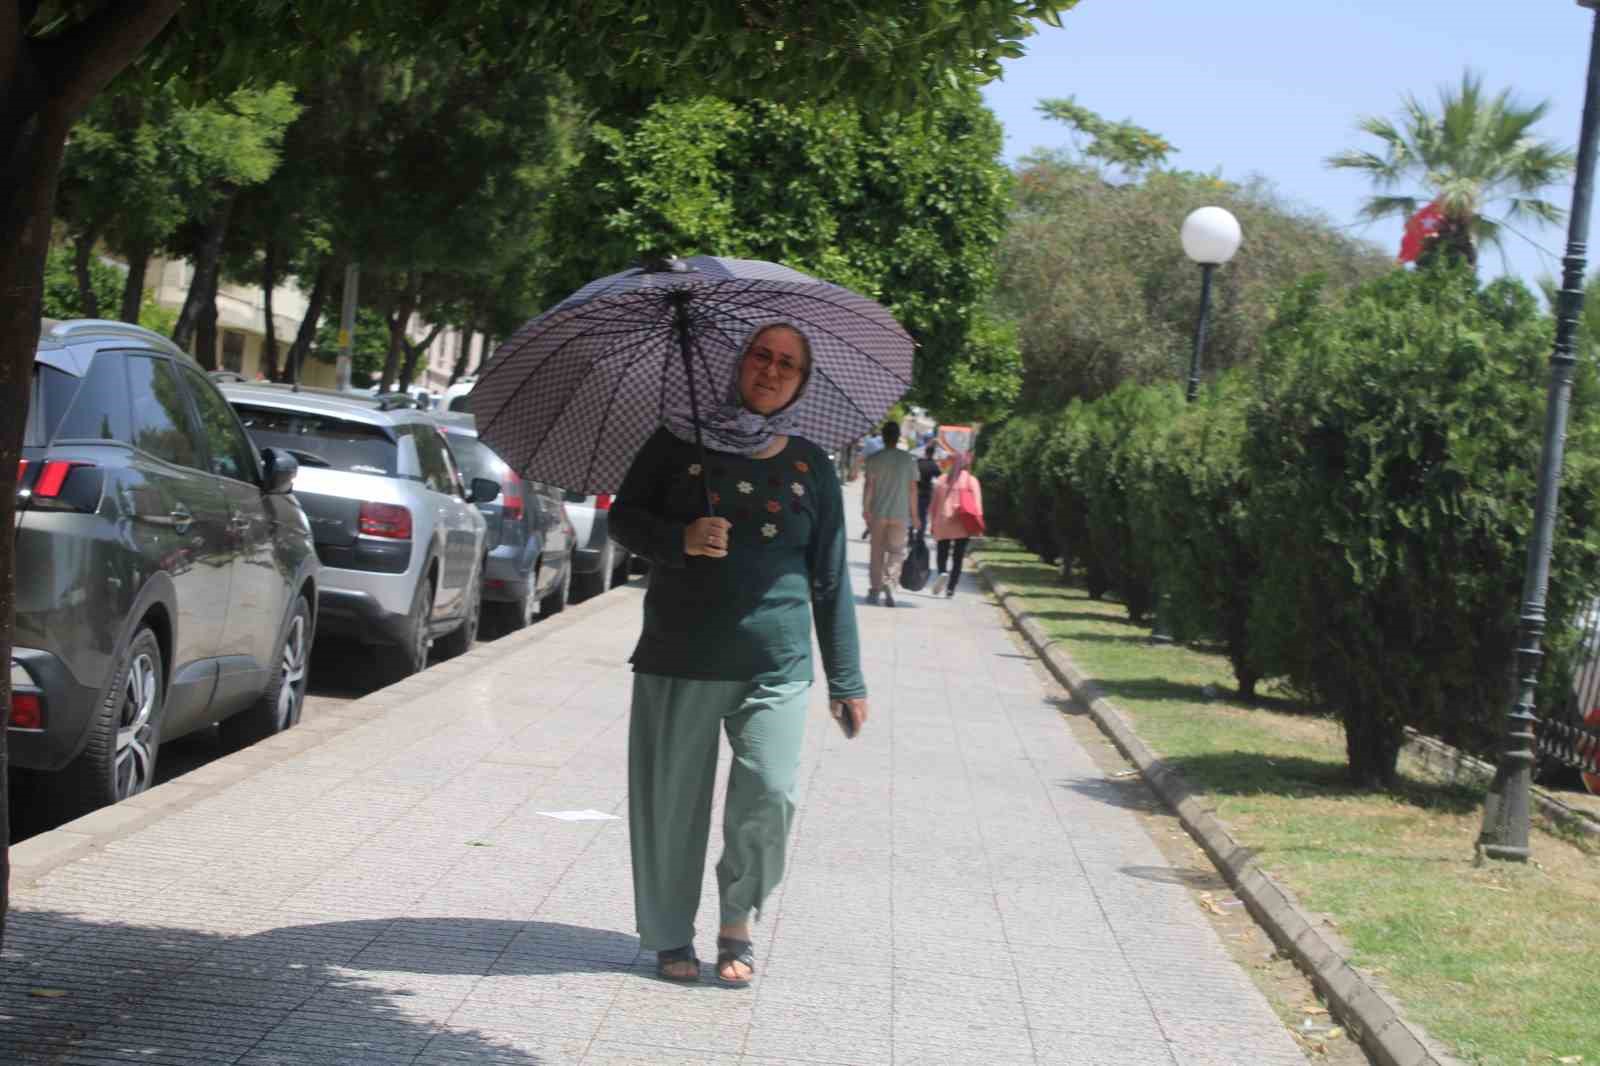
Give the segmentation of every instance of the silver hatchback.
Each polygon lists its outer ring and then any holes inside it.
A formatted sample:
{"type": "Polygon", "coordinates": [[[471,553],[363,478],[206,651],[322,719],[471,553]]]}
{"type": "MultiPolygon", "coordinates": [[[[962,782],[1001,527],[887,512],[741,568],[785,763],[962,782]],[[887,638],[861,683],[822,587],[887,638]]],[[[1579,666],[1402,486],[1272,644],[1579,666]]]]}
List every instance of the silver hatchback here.
{"type": "Polygon", "coordinates": [[[476,504],[495,499],[501,486],[484,478],[465,486],[438,425],[422,412],[394,400],[272,385],[225,384],[221,388],[258,446],[288,450],[300,464],[294,492],[309,517],[322,574],[319,596],[319,628],[384,649],[388,674],[395,680],[424,669],[431,649],[446,658],[468,651],[476,638],[481,614],[481,583],[487,526],[476,504]]]}

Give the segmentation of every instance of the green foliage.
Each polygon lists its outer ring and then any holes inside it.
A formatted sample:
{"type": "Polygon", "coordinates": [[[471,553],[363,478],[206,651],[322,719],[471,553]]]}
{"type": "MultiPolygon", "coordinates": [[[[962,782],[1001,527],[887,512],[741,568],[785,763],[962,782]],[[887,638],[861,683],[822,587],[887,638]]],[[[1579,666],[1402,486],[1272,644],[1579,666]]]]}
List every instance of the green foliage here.
{"type": "Polygon", "coordinates": [[[1156,549],[1164,531],[1138,519],[1150,510],[1146,498],[1152,490],[1154,469],[1160,450],[1162,429],[1178,414],[1183,400],[1176,386],[1144,387],[1128,383],[1084,409],[1084,438],[1074,458],[1074,478],[1086,502],[1087,547],[1106,582],[1127,607],[1131,620],[1141,621],[1154,605],[1156,549]]]}
{"type": "Polygon", "coordinates": [[[996,304],[1017,321],[1023,367],[1022,403],[1055,410],[1074,397],[1096,398],[1128,380],[1145,383],[1182,380],[1186,375],[1200,291],[1198,268],[1183,255],[1177,235],[1184,216],[1197,207],[1213,204],[1227,208],[1239,218],[1245,239],[1237,257],[1216,272],[1209,335],[1202,370],[1207,375],[1259,359],[1277,291],[1307,273],[1321,271],[1335,291],[1389,268],[1388,259],[1373,248],[1343,236],[1322,219],[1282,204],[1264,183],[1236,184],[1194,173],[1154,172],[1136,181],[1110,184],[1094,168],[1047,154],[1026,160],[1017,176],[1016,210],[1001,249],[996,304]]]}
{"type": "Polygon", "coordinates": [[[1005,228],[1008,175],[999,160],[1000,127],[974,93],[946,93],[916,116],[866,115],[853,107],[742,103],[705,97],[656,101],[633,123],[592,126],[582,161],[550,205],[543,304],[552,304],[594,276],[625,268],[647,254],[712,254],[774,260],[872,296],[888,307],[920,344],[913,400],[952,419],[993,417],[1016,395],[1016,358],[1010,326],[988,315],[987,300],[994,281],[994,251],[1005,228]]]}
{"type": "MultiPolygon", "coordinates": [[[[351,382],[354,387],[365,387],[383,370],[389,347],[389,334],[388,325],[382,313],[371,306],[358,306],[352,347],[351,382]]],[[[311,357],[330,365],[335,363],[340,353],[338,314],[323,315],[319,323],[310,353],[311,357]]]]}
{"type": "Polygon", "coordinates": [[[1047,118],[1065,123],[1088,139],[1081,149],[1083,156],[1115,166],[1130,175],[1148,169],[1162,166],[1169,155],[1178,152],[1177,148],[1163,137],[1128,120],[1112,122],[1076,102],[1074,97],[1041,100],[1036,109],[1047,118]]]}
{"type": "MultiPolygon", "coordinates": [[[[74,271],[71,249],[53,245],[49,250],[44,277],[43,317],[55,319],[81,318],[86,316],[74,271]]],[[[121,297],[123,273],[95,257],[90,259],[89,270],[92,288],[101,309],[116,307],[121,297]]]]}
{"type": "MultiPolygon", "coordinates": [[[[215,83],[247,77],[265,69],[294,72],[314,68],[328,52],[355,37],[370,49],[414,54],[444,41],[461,41],[472,55],[528,53],[547,69],[579,73],[585,95],[612,108],[657,90],[798,102],[847,98],[875,109],[910,107],[949,87],[971,86],[1000,76],[1002,60],[1019,56],[1036,20],[1055,26],[1077,0],[1003,0],[975,5],[935,0],[821,0],[804,4],[718,0],[686,5],[676,0],[594,0],[580,4],[526,4],[495,0],[445,4],[392,3],[387,0],[256,0],[247,4],[185,4],[151,56],[155,75],[181,73],[215,83]]],[[[37,21],[43,26],[49,12],[76,6],[49,2],[37,21]]]]}
{"type": "MultiPolygon", "coordinates": [[[[1309,285],[1289,295],[1278,321],[1244,446],[1253,527],[1264,559],[1249,634],[1265,665],[1331,705],[1344,720],[1352,777],[1363,785],[1392,782],[1403,726],[1411,725],[1479,753],[1491,747],[1504,715],[1541,438],[1551,323],[1524,287],[1502,281],[1480,291],[1463,269],[1392,273],[1357,290],[1343,304],[1322,300],[1309,285]]],[[[1572,421],[1550,591],[1548,634],[1561,659],[1571,620],[1600,577],[1600,423],[1580,416],[1572,421]]],[[[1597,396],[1594,366],[1582,365],[1573,409],[1585,411],[1597,396]]]]}
{"type": "Polygon", "coordinates": [[[1378,116],[1362,117],[1357,129],[1379,140],[1380,151],[1349,149],[1328,158],[1328,166],[1364,172],[1381,192],[1368,199],[1361,212],[1370,220],[1394,216],[1409,218],[1425,203],[1438,201],[1445,217],[1444,229],[1429,243],[1450,256],[1475,265],[1481,243],[1501,247],[1506,224],[1529,220],[1541,224],[1558,222],[1565,215],[1560,207],[1536,195],[1570,174],[1576,163],[1572,153],[1551,141],[1537,138],[1532,131],[1548,112],[1549,101],[1528,105],[1514,99],[1509,88],[1491,96],[1484,91],[1482,77],[1468,70],[1458,86],[1441,86],[1436,113],[1410,93],[1403,97],[1403,112],[1398,122],[1378,116]],[[1495,204],[1505,205],[1501,219],[1488,214],[1495,204]],[[1411,189],[1397,194],[1393,191],[1409,184],[1411,189]]]}
{"type": "Polygon", "coordinates": [[[236,91],[219,100],[197,104],[185,103],[176,85],[166,84],[141,93],[130,89],[100,97],[74,127],[63,159],[58,211],[74,232],[100,236],[119,254],[148,256],[169,243],[185,221],[206,219],[229,188],[263,183],[278,165],[284,132],[302,110],[288,85],[236,91]]]}
{"type": "Polygon", "coordinates": [[[1152,453],[1146,490],[1134,497],[1134,524],[1152,539],[1157,588],[1162,592],[1162,623],[1175,638],[1190,641],[1215,641],[1223,645],[1241,696],[1250,700],[1263,671],[1250,642],[1249,621],[1264,548],[1254,537],[1251,523],[1252,489],[1243,454],[1247,412],[1253,396],[1245,372],[1230,372],[1206,389],[1159,433],[1152,453]]]}

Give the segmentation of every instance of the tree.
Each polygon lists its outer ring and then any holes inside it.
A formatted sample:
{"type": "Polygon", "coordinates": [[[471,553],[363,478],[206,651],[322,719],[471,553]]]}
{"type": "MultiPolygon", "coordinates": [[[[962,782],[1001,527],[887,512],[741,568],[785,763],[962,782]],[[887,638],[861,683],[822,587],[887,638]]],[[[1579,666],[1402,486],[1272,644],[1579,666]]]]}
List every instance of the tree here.
{"type": "Polygon", "coordinates": [[[919,342],[913,397],[950,417],[984,417],[1005,409],[1016,394],[1017,367],[1013,334],[986,312],[994,277],[994,254],[1006,222],[1008,172],[999,160],[1000,128],[974,92],[950,91],[916,115],[868,117],[852,105],[802,106],[703,97],[657,101],[631,124],[593,126],[584,157],[549,210],[542,304],[551,304],[592,277],[624,268],[651,254],[711,254],[779,261],[880,300],[919,342]]]}
{"type": "Polygon", "coordinates": [[[1411,218],[1425,202],[1439,203],[1444,223],[1430,244],[1448,256],[1476,265],[1480,246],[1486,243],[1503,249],[1503,233],[1525,219],[1541,225],[1561,221],[1564,210],[1536,194],[1567,176],[1575,166],[1573,153],[1534,135],[1534,128],[1549,110],[1548,100],[1526,105],[1514,99],[1509,88],[1491,96],[1484,92],[1482,76],[1466,70],[1458,87],[1441,86],[1437,113],[1408,93],[1398,120],[1374,116],[1362,117],[1357,128],[1381,141],[1380,151],[1349,149],[1327,159],[1330,167],[1363,171],[1382,192],[1367,199],[1361,216],[1374,220],[1392,216],[1411,218]],[[1407,184],[1420,191],[1388,192],[1407,184]],[[1489,214],[1498,204],[1504,207],[1500,218],[1489,214]]]}
{"type": "Polygon", "coordinates": [[[1178,152],[1177,148],[1159,134],[1126,120],[1112,122],[1076,102],[1074,97],[1041,100],[1036,109],[1048,118],[1066,123],[1089,140],[1079,150],[1084,157],[1118,167],[1129,176],[1148,169],[1162,167],[1168,155],[1178,152]]]}
{"type": "Polygon", "coordinates": [[[1154,171],[1117,184],[1106,181],[1097,161],[1081,161],[1059,152],[1028,156],[1017,170],[1015,209],[1000,252],[996,304],[1016,322],[1020,340],[1025,406],[1055,410],[1074,397],[1095,398],[1130,380],[1147,383],[1178,380],[1186,374],[1199,298],[1198,270],[1179,247],[1178,230],[1187,212],[1209,203],[1226,207],[1240,219],[1245,241],[1238,255],[1216,274],[1204,372],[1208,375],[1258,359],[1278,291],[1306,273],[1321,273],[1336,291],[1390,268],[1390,260],[1375,248],[1338,232],[1325,218],[1285,205],[1264,181],[1236,183],[1192,172],[1154,171]]]}
{"type": "MultiPolygon", "coordinates": [[[[22,0],[0,6],[0,292],[6,293],[0,326],[0,529],[14,521],[15,474],[38,330],[43,272],[60,162],[70,127],[108,83],[157,41],[144,66],[152,78],[178,77],[215,97],[244,78],[314,69],[356,34],[368,49],[416,54],[443,40],[467,40],[490,52],[529,49],[554,69],[583,74],[582,87],[597,97],[670,89],[775,98],[849,97],[878,106],[905,104],[951,81],[970,84],[998,76],[1002,59],[1018,55],[1035,18],[1054,24],[1077,0],[1008,0],[976,6],[930,0],[826,0],[800,5],[757,0],[712,0],[693,6],[674,0],[529,5],[503,0],[448,5],[387,0],[257,0],[251,3],[184,3],[180,0],[22,0]]],[[[0,658],[9,658],[13,597],[11,540],[0,537],[0,658]]],[[[0,729],[0,840],[8,836],[4,797],[4,731],[0,729]]],[[[6,866],[0,860],[0,943],[4,932],[6,866]]],[[[9,679],[0,680],[0,705],[9,705],[9,679]]]]}

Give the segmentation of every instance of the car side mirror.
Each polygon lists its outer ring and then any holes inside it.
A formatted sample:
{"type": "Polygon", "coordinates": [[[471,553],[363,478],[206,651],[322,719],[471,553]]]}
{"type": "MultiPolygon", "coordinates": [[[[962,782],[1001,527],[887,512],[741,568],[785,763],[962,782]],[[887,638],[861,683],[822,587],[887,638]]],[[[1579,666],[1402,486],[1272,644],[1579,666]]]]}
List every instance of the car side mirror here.
{"type": "Polygon", "coordinates": [[[291,453],[283,449],[267,447],[262,449],[261,454],[263,465],[263,491],[267,494],[288,494],[292,489],[293,483],[298,472],[298,462],[291,453]]]}
{"type": "Polygon", "coordinates": [[[468,499],[470,503],[481,504],[491,502],[500,495],[501,489],[500,484],[491,479],[483,478],[473,478],[470,484],[468,499]]]}

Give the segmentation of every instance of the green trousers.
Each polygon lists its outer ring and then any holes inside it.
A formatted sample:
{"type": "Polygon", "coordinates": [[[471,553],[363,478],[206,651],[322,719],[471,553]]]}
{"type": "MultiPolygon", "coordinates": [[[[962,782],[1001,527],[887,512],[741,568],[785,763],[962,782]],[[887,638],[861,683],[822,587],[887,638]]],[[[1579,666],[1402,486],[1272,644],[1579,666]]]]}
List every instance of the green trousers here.
{"type": "Polygon", "coordinates": [[[766,685],[724,681],[699,681],[636,672],[631,706],[629,748],[629,813],[636,920],[642,946],[648,950],[666,950],[692,943],[703,878],[718,757],[719,730],[726,729],[733,755],[724,806],[724,850],[717,867],[722,925],[738,924],[750,918],[781,880],[794,808],[794,796],[810,681],[766,685]]]}

